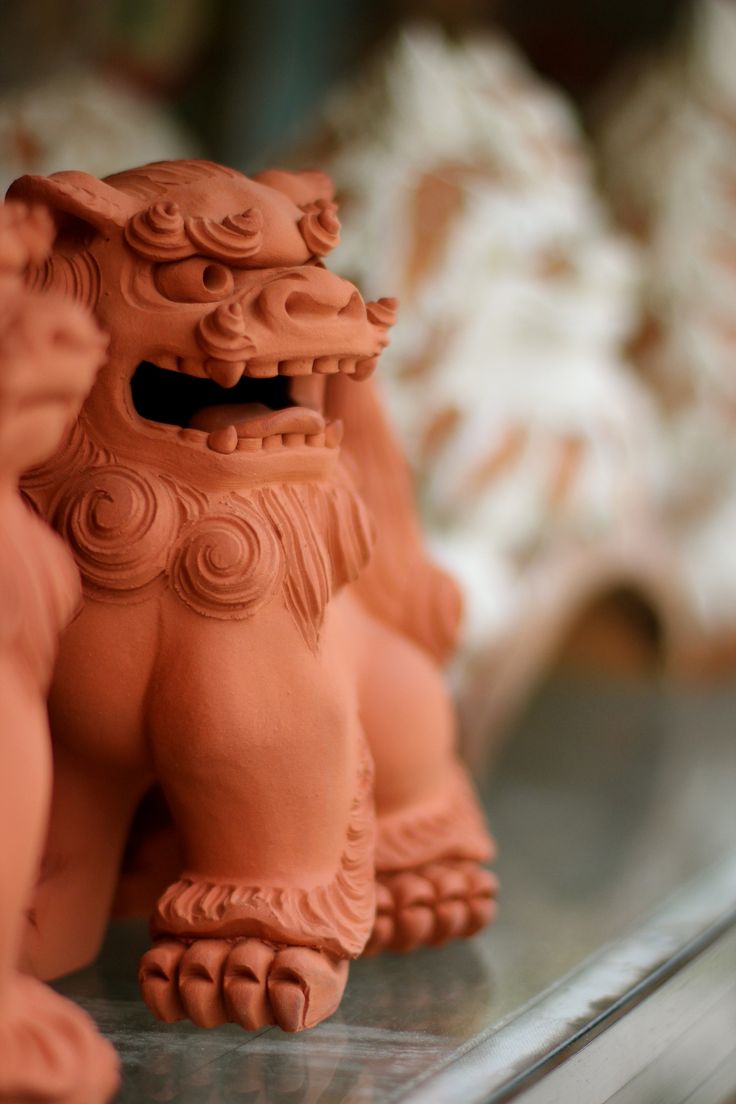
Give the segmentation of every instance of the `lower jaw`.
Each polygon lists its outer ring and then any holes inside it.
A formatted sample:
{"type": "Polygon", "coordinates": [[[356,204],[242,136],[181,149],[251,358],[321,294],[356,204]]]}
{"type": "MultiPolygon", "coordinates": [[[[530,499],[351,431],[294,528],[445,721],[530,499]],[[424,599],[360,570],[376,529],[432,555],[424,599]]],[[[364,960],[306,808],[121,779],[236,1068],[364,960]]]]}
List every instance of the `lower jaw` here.
{"type": "MultiPolygon", "coordinates": [[[[340,454],[339,441],[331,444],[320,442],[321,433],[311,442],[297,440],[301,435],[284,434],[260,439],[239,438],[233,452],[221,452],[208,446],[206,432],[123,418],[98,420],[87,410],[81,419],[85,431],[98,447],[111,455],[112,462],[166,476],[175,484],[184,484],[208,497],[276,482],[331,481],[338,477],[340,454]]],[[[326,438],[330,428],[329,424],[324,433],[326,438]]]]}
{"type": "Polygon", "coordinates": [[[198,448],[203,447],[208,450],[224,455],[231,455],[236,452],[252,454],[277,452],[283,449],[337,449],[342,438],[342,423],[338,421],[331,421],[322,430],[309,434],[294,432],[275,433],[262,437],[252,436],[242,432],[235,425],[225,426],[208,432],[191,428],[180,429],[177,433],[178,441],[198,448]]]}

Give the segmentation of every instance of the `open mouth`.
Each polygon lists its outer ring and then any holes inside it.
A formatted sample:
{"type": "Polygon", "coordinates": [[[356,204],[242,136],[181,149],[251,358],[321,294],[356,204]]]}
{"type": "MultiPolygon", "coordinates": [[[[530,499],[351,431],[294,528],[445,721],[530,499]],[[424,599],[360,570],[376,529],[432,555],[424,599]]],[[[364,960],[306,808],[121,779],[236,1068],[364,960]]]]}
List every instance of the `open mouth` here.
{"type": "Polygon", "coordinates": [[[237,450],[249,452],[302,446],[336,448],[342,436],[342,424],[338,421],[327,422],[324,415],[324,395],[327,373],[318,370],[299,375],[280,374],[265,378],[244,375],[231,387],[222,387],[214,380],[162,368],[148,361],[141,361],[131,380],[131,394],[135,411],[145,420],[178,428],[185,439],[198,440],[216,452],[231,453],[237,450]]]}

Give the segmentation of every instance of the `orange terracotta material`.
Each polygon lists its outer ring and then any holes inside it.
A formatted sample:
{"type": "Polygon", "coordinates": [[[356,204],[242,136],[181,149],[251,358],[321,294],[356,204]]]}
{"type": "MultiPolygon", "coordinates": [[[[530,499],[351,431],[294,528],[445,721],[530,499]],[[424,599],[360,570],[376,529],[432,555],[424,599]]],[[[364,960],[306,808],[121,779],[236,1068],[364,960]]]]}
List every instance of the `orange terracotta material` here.
{"type": "Polygon", "coordinates": [[[0,1101],[10,1104],[93,1104],[109,1099],[117,1085],[117,1059],[84,1011],[17,969],[28,907],[39,871],[51,792],[51,751],[45,702],[59,635],[80,600],[79,575],[61,542],[23,503],[16,487],[22,469],[47,459],[58,446],[90,386],[103,357],[105,342],[86,312],[60,297],[29,294],[22,286],[22,272],[28,263],[42,261],[51,244],[54,229],[46,212],[13,203],[0,207],[0,1101]]]}
{"type": "Polygon", "coordinates": [[[396,304],[388,298],[365,304],[355,286],[329,272],[320,261],[337,243],[339,228],[330,181],[321,173],[266,172],[252,179],[205,161],[157,163],[100,181],[75,171],[18,180],[9,194],[49,205],[60,224],[54,259],[35,272],[35,287],[66,287],[92,309],[110,335],[110,358],[61,451],[25,478],[24,490],[72,547],[84,584],[84,608],[64,636],[49,703],[55,747],[55,789],[45,877],[38,889],[26,951],[40,976],[55,976],[88,962],[96,953],[110,910],[132,814],[151,785],[161,785],[178,835],[184,863],[154,905],[152,946],[139,967],[143,997],[158,1017],[210,1026],[231,1020],[251,1030],[273,1022],[290,1032],[317,1024],[338,1007],[352,959],[366,950],[405,950],[471,934],[492,919],[496,881],[483,867],[493,850],[469,782],[455,754],[455,719],[438,667],[454,642],[460,605],[454,585],[425,559],[414,517],[408,476],[368,377],[386,343],[396,304]]]}

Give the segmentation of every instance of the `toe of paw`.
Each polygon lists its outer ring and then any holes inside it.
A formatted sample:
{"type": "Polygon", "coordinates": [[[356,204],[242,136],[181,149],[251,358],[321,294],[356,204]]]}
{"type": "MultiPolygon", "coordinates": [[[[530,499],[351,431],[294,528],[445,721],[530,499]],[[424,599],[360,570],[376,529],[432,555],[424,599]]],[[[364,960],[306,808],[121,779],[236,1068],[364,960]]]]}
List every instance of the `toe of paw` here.
{"type": "Polygon", "coordinates": [[[328,1017],[337,1009],[347,981],[348,965],[346,961],[309,948],[290,947],[278,953],[268,983],[269,998],[276,1022],[286,1031],[293,1032],[314,1026],[328,1017]]]}
{"type": "Polygon", "coordinates": [[[448,899],[464,899],[468,894],[468,880],[464,871],[455,867],[436,864],[423,869],[423,874],[431,883],[439,900],[448,899]]]}
{"type": "Polygon", "coordinates": [[[434,908],[429,905],[418,904],[399,909],[396,916],[395,933],[389,945],[391,950],[403,953],[407,953],[432,940],[435,924],[435,917],[434,908]]]}
{"type": "Polygon", "coordinates": [[[229,956],[225,969],[223,981],[223,997],[228,1020],[241,1025],[245,1030],[256,1030],[275,1022],[267,996],[266,987],[269,972],[275,953],[272,948],[256,939],[248,939],[234,945],[229,956]]]}
{"type": "Polygon", "coordinates": [[[432,906],[436,896],[435,889],[430,881],[419,874],[411,872],[404,872],[394,876],[389,886],[394,902],[395,907],[400,910],[414,906],[432,906]]]}
{"type": "Polygon", "coordinates": [[[228,1022],[237,1023],[246,1030],[256,1030],[274,1023],[273,1014],[266,993],[265,985],[257,980],[241,975],[234,975],[225,980],[223,993],[225,1009],[228,1022]]]}
{"type": "Polygon", "coordinates": [[[440,945],[460,936],[467,934],[468,918],[468,907],[467,902],[459,900],[446,900],[438,903],[436,909],[436,920],[434,934],[432,939],[433,945],[440,945]]]}
{"type": "Polygon", "coordinates": [[[468,874],[468,887],[472,896],[477,897],[495,898],[498,894],[499,884],[497,876],[491,871],[482,867],[474,867],[468,874]]]}
{"type": "Polygon", "coordinates": [[[277,976],[269,980],[268,989],[270,1003],[274,1013],[275,1020],[282,1029],[287,1032],[297,1032],[311,1025],[307,1020],[309,1002],[306,990],[299,978],[286,976],[277,976]]]}
{"type": "Polygon", "coordinates": [[[395,922],[393,914],[387,912],[378,914],[375,919],[373,930],[363,953],[366,956],[378,954],[392,943],[395,933],[395,922]]]}
{"type": "Polygon", "coordinates": [[[185,949],[181,943],[174,941],[161,941],[155,945],[142,956],[139,966],[139,980],[156,979],[167,981],[173,981],[177,975],[180,961],[185,949]]]}
{"type": "Polygon", "coordinates": [[[154,1015],[160,1020],[170,1023],[186,1018],[186,1012],[179,997],[178,984],[179,967],[184,948],[180,943],[166,941],[156,945],[144,955],[140,962],[138,974],[139,985],[143,999],[154,1015]]]}
{"type": "Polygon", "coordinates": [[[496,917],[497,907],[495,899],[491,897],[481,897],[470,900],[468,907],[468,923],[465,935],[471,936],[493,923],[496,917]]]}
{"type": "Polygon", "coordinates": [[[190,946],[182,957],[179,967],[179,993],[182,1004],[188,1016],[195,1025],[205,1028],[214,1027],[226,1022],[227,1018],[222,998],[222,980],[224,967],[231,947],[225,940],[198,940],[190,946]]]}
{"type": "Polygon", "coordinates": [[[393,911],[394,903],[393,895],[387,885],[380,881],[376,882],[376,911],[378,915],[385,913],[389,913],[393,911]]]}

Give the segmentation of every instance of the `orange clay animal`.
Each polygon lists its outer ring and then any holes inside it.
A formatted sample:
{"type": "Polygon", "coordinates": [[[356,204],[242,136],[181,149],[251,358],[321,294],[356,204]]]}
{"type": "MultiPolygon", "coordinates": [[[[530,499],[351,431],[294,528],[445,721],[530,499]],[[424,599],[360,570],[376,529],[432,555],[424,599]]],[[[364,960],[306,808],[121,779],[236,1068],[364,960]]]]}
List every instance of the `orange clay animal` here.
{"type": "Polygon", "coordinates": [[[369,380],[396,313],[393,299],[365,303],[354,286],[325,269],[321,259],[337,244],[339,227],[329,179],[319,173],[266,172],[252,179],[205,161],[157,163],[100,180],[75,172],[19,179],[9,194],[49,205],[60,225],[54,257],[34,273],[36,287],[64,287],[93,309],[110,336],[110,357],[71,434],[52,462],[28,474],[23,489],[72,548],[84,582],[84,610],[65,634],[50,700],[57,772],[45,878],[38,890],[26,954],[40,975],[53,977],[93,958],[107,922],[133,811],[153,783],[163,788],[183,858],[152,912],[153,945],[139,967],[142,995],[157,1017],[211,1026],[230,1020],[252,1030],[274,1022],[290,1032],[317,1024],[338,1008],[351,959],[367,950],[407,950],[476,932],[494,915],[495,879],[482,867],[493,851],[474,795],[455,753],[455,718],[437,665],[452,645],[460,608],[455,586],[424,558],[412,509],[408,477],[369,380]]]}
{"type": "Polygon", "coordinates": [[[118,1082],[115,1053],[82,1010],[18,968],[27,910],[39,871],[51,792],[51,748],[45,700],[52,673],[58,637],[80,600],[79,578],[69,554],[55,534],[30,512],[18,493],[17,480],[24,467],[44,461],[55,451],[77,412],[104,357],[105,340],[86,312],[58,295],[36,295],[23,288],[22,272],[29,262],[42,260],[52,243],[53,226],[47,212],[11,203],[0,206],[0,1103],[11,1104],[100,1104],[111,1097],[118,1082]]]}

